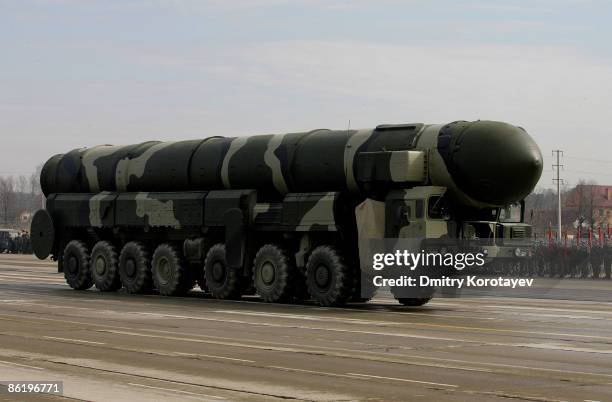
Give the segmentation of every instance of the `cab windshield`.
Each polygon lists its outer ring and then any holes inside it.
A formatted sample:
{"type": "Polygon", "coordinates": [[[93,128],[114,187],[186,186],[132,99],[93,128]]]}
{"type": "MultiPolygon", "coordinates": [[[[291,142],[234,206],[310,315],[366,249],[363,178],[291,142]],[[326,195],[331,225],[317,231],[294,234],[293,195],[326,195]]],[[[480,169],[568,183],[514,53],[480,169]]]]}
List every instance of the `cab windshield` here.
{"type": "Polygon", "coordinates": [[[523,203],[519,202],[516,202],[504,207],[499,209],[499,217],[498,221],[505,223],[519,223],[522,221],[523,211],[523,203]]]}
{"type": "Polygon", "coordinates": [[[448,205],[445,196],[431,196],[428,201],[428,217],[431,219],[443,219],[445,220],[450,219],[450,215],[448,205]]]}

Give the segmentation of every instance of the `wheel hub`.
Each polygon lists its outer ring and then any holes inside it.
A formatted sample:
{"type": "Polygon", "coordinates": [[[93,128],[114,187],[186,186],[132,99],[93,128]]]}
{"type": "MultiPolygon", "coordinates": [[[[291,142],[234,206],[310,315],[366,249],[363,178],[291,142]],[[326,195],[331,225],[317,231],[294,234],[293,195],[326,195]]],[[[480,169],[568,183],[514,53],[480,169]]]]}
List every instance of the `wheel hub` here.
{"type": "Polygon", "coordinates": [[[275,271],[274,266],[271,262],[266,262],[262,265],[261,270],[261,278],[263,282],[267,285],[269,285],[273,283],[275,279],[275,271]]]}
{"type": "Polygon", "coordinates": [[[74,274],[78,272],[78,261],[76,257],[74,256],[70,256],[70,257],[68,260],[68,269],[70,273],[74,274]]]}
{"type": "Polygon", "coordinates": [[[105,274],[106,270],[106,263],[105,259],[101,256],[100,256],[96,259],[95,264],[95,270],[97,274],[101,276],[105,274]]]}
{"type": "Polygon", "coordinates": [[[225,269],[224,265],[220,262],[219,263],[218,261],[213,264],[212,269],[212,275],[214,280],[218,282],[222,281],[225,275],[225,269]]]}
{"type": "Polygon", "coordinates": [[[136,267],[135,263],[133,259],[128,259],[126,262],[125,266],[125,270],[128,277],[134,277],[136,271],[136,267]]]}
{"type": "Polygon", "coordinates": [[[315,281],[318,286],[324,288],[328,286],[330,279],[330,273],[328,267],[327,267],[323,265],[320,265],[316,268],[315,273],[315,281]]]}

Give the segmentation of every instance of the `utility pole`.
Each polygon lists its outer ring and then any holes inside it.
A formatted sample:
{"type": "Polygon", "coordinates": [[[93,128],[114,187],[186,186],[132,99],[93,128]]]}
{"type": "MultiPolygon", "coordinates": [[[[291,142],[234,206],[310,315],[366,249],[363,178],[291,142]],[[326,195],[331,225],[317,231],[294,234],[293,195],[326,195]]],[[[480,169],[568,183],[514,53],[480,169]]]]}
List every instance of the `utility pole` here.
{"type": "Polygon", "coordinates": [[[560,177],[560,169],[564,166],[560,164],[560,156],[563,156],[563,150],[553,150],[552,153],[553,156],[556,156],[556,164],[553,164],[553,167],[556,171],[556,177],[552,179],[554,184],[555,182],[557,186],[558,204],[558,208],[557,227],[558,233],[557,235],[560,242],[561,240],[562,220],[561,197],[561,184],[565,183],[560,177]]]}

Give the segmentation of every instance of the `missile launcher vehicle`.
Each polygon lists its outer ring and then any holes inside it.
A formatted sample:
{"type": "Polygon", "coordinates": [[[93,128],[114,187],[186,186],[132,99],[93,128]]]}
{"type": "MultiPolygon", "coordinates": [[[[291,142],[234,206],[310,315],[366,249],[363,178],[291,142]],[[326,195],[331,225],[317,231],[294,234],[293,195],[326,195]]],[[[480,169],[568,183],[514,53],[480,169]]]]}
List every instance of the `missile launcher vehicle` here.
{"type": "MultiPolygon", "coordinates": [[[[77,149],[50,158],[43,167],[40,180],[47,206],[34,215],[31,231],[34,252],[41,260],[51,255],[72,288],[82,290],[94,286],[101,291],[113,291],[123,288],[130,293],[157,291],[163,295],[183,295],[197,284],[215,298],[230,299],[256,293],[266,302],[286,302],[307,298],[326,306],[367,299],[360,294],[359,244],[365,237],[408,238],[490,239],[489,258],[522,256],[530,245],[531,227],[524,223],[523,200],[534,188],[542,172],[542,155],[532,138],[520,127],[493,121],[455,122],[444,125],[408,124],[384,125],[362,130],[315,130],[308,132],[230,138],[218,137],[175,142],[152,142],[123,146],[106,145],[77,149]],[[513,206],[519,213],[514,223],[504,223],[500,217],[513,206]]],[[[406,304],[424,304],[428,299],[400,301],[406,304]]]]}

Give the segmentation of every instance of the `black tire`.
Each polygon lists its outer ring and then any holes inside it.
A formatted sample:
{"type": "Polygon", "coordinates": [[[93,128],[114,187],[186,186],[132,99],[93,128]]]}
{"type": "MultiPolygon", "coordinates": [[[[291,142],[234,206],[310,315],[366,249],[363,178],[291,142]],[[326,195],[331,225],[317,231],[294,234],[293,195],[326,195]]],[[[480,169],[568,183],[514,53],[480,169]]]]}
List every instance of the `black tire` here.
{"type": "Polygon", "coordinates": [[[274,244],[266,244],[259,249],[255,257],[253,265],[253,282],[257,294],[266,302],[286,302],[291,298],[292,288],[292,284],[296,269],[287,256],[286,252],[279,246],[274,244]]]}
{"type": "Polygon", "coordinates": [[[115,247],[110,243],[106,241],[98,241],[92,249],[91,258],[91,274],[95,287],[103,292],[108,291],[116,291],[122,287],[119,273],[118,260],[118,256],[115,247]]]}
{"type": "Polygon", "coordinates": [[[64,269],[64,274],[66,281],[70,287],[76,290],[85,290],[90,288],[93,286],[93,282],[90,270],[90,254],[88,249],[84,243],[78,240],[72,240],[65,247],[62,258],[64,269]]]}
{"type": "Polygon", "coordinates": [[[226,261],[226,250],[224,244],[219,243],[212,246],[207,253],[205,261],[205,277],[207,287],[213,297],[220,299],[236,299],[240,298],[242,288],[241,284],[242,274],[239,270],[229,268],[226,261]]]}
{"type": "Polygon", "coordinates": [[[398,302],[403,305],[406,306],[422,306],[428,303],[432,298],[397,298],[398,302]]]}
{"type": "Polygon", "coordinates": [[[119,257],[119,270],[121,282],[128,293],[144,293],[148,292],[152,289],[153,283],[151,271],[149,254],[145,246],[139,242],[128,242],[123,248],[119,257]]]}
{"type": "Polygon", "coordinates": [[[158,246],[153,254],[152,263],[152,273],[154,284],[161,295],[170,296],[183,295],[193,288],[193,282],[188,268],[182,257],[172,245],[165,243],[158,246]]]}
{"type": "Polygon", "coordinates": [[[342,257],[333,247],[327,246],[319,246],[313,250],[306,265],[306,280],[308,291],[312,299],[322,306],[339,306],[345,304],[352,294],[354,282],[353,278],[349,269],[344,262],[342,257]]]}

